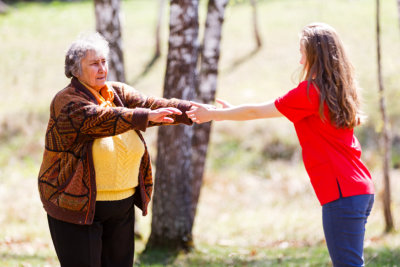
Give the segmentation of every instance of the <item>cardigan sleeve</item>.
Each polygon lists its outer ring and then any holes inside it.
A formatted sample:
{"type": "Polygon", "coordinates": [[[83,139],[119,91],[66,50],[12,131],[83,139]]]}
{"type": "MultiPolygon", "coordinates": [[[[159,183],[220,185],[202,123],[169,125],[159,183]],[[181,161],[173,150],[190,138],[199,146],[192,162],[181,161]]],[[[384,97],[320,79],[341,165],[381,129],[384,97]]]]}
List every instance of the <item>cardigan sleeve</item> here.
{"type": "Polygon", "coordinates": [[[132,129],[144,131],[148,124],[148,114],[149,110],[145,108],[140,108],[132,109],[121,107],[102,107],[82,97],[74,95],[57,96],[59,98],[52,103],[54,110],[58,110],[55,121],[55,127],[64,140],[74,139],[73,135],[86,136],[92,139],[116,135],[120,134],[132,129]]]}
{"type": "Polygon", "coordinates": [[[143,108],[154,110],[155,109],[167,107],[173,107],[178,109],[183,113],[180,115],[171,115],[170,117],[174,119],[174,123],[159,123],[149,122],[148,126],[163,125],[173,125],[181,123],[188,125],[192,125],[193,123],[191,119],[186,115],[186,111],[187,111],[192,107],[189,101],[182,100],[174,98],[170,99],[161,98],[153,97],[149,97],[141,93],[132,87],[128,85],[121,83],[113,83],[118,87],[113,89],[122,90],[120,92],[123,97],[127,107],[132,109],[143,108]]]}

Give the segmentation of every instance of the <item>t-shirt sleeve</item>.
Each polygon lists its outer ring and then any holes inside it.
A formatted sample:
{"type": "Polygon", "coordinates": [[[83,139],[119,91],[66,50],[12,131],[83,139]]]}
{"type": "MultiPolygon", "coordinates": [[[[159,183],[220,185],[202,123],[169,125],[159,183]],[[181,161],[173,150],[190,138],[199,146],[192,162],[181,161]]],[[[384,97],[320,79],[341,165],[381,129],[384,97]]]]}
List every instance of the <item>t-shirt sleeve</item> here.
{"type": "Polygon", "coordinates": [[[304,118],[319,112],[319,95],[315,87],[311,84],[309,88],[309,93],[307,93],[307,80],[298,85],[298,87],[291,90],[284,95],[280,97],[275,100],[275,105],[278,110],[293,123],[297,122],[304,118]]]}

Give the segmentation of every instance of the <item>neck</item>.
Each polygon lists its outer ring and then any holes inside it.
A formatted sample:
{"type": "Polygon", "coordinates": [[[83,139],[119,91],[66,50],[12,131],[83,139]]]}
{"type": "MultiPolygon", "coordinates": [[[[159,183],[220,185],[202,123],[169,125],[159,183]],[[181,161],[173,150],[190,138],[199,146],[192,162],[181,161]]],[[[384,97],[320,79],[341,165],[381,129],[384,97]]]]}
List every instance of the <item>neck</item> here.
{"type": "Polygon", "coordinates": [[[103,88],[96,88],[89,85],[78,78],[79,82],[81,83],[85,86],[89,88],[98,92],[101,92],[99,91],[103,88]]]}

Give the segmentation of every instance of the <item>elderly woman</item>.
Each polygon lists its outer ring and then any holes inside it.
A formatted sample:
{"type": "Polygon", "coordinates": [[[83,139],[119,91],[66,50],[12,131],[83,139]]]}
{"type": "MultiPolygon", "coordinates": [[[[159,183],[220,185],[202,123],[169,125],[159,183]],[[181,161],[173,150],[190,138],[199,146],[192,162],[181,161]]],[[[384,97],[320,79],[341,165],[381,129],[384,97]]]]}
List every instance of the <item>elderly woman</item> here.
{"type": "Polygon", "coordinates": [[[46,134],[44,155],[39,175],[39,188],[41,200],[48,215],[49,228],[58,258],[62,266],[132,266],[134,251],[134,205],[138,206],[145,216],[152,191],[152,175],[149,155],[141,132],[153,125],[183,123],[189,125],[193,123],[184,113],[190,109],[190,103],[182,100],[147,97],[126,84],[106,81],[108,68],[107,61],[109,50],[107,41],[97,33],[79,39],[72,44],[66,54],[65,63],[65,75],[72,80],[68,86],[56,94],[50,106],[50,117],[46,134]]]}

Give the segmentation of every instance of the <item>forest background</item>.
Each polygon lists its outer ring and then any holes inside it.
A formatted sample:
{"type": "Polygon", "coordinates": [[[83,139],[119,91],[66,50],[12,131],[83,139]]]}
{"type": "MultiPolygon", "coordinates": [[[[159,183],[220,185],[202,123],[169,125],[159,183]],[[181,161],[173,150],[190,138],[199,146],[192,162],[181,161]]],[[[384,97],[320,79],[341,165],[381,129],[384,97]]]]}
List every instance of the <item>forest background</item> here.
{"type": "MultiPolygon", "coordinates": [[[[148,255],[141,255],[150,232],[151,214],[137,219],[142,237],[136,241],[136,265],[148,266],[329,266],[330,262],[324,241],[321,223],[321,210],[302,164],[300,148],[292,125],[283,119],[242,122],[220,122],[213,125],[206,169],[193,232],[196,249],[190,253],[173,255],[158,252],[148,255]]],[[[7,13],[0,16],[0,266],[58,266],[47,225],[46,216],[39,199],[37,188],[37,176],[42,156],[49,104],[54,94],[67,85],[68,81],[63,74],[63,62],[66,49],[79,33],[95,30],[94,1],[54,2],[19,2],[10,5],[7,13]]],[[[217,96],[234,104],[264,101],[278,97],[296,85],[299,71],[299,53],[298,34],[304,25],[316,21],[326,22],[336,28],[345,43],[362,88],[363,109],[369,118],[365,125],[357,128],[356,133],[363,147],[363,159],[371,170],[377,190],[376,202],[367,226],[365,259],[368,266],[400,266],[400,234],[396,231],[384,234],[385,228],[381,201],[382,183],[382,154],[379,136],[382,126],[379,112],[375,32],[375,0],[265,0],[258,2],[259,28],[263,43],[262,48],[256,51],[252,28],[252,12],[248,1],[230,1],[227,7],[222,34],[217,96]]],[[[143,72],[154,52],[158,0],[127,0],[122,2],[121,13],[126,82],[147,95],[162,96],[167,52],[169,8],[164,9],[165,15],[162,24],[162,55],[148,72],[143,72]]],[[[400,223],[400,132],[400,106],[398,102],[400,94],[400,32],[396,0],[382,0],[381,15],[382,67],[392,143],[391,173],[392,207],[395,227],[400,223]]],[[[156,158],[157,130],[149,129],[145,134],[152,158],[156,158]]],[[[200,1],[200,25],[204,25],[207,1],[200,1]]]]}

